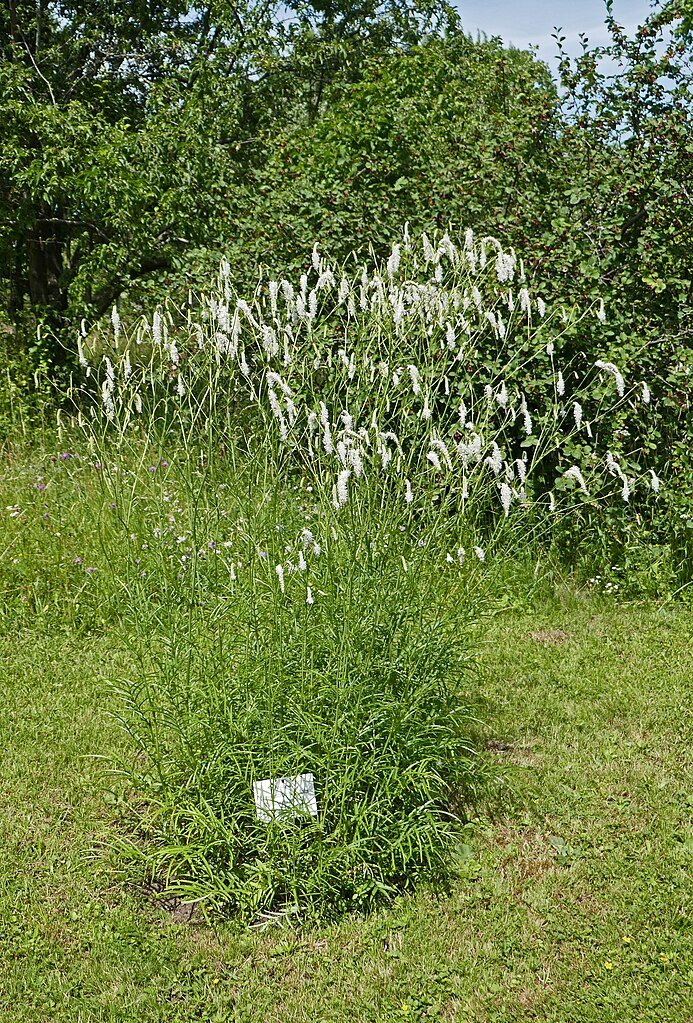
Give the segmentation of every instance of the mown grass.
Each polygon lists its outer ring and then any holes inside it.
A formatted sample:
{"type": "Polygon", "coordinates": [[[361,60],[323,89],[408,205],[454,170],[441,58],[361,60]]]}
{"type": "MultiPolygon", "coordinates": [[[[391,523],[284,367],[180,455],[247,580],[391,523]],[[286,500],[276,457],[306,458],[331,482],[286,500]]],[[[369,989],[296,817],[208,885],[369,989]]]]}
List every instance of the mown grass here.
{"type": "Polygon", "coordinates": [[[467,683],[485,721],[489,758],[508,769],[505,801],[481,807],[459,851],[459,875],[449,894],[421,891],[366,919],[351,917],[325,928],[244,930],[230,922],[209,926],[180,907],[160,907],[153,895],[132,885],[108,847],[120,832],[119,782],[105,779],[101,753],[119,751],[126,739],[112,718],[108,682],[123,670],[122,635],[77,637],[64,631],[18,632],[0,638],[2,770],[0,774],[0,1018],[10,1021],[283,1021],[384,1021],[410,1019],[473,1021],[677,1021],[690,1019],[691,960],[686,871],[691,856],[690,699],[693,674],[693,621],[684,608],[628,605],[572,597],[538,610],[508,611],[487,625],[481,679],[467,683]]]}

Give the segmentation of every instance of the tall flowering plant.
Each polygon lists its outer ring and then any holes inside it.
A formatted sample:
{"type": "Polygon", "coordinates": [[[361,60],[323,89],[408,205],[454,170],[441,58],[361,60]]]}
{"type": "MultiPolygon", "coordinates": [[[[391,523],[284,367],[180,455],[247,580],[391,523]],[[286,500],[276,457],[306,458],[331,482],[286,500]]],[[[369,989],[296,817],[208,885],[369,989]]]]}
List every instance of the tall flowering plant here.
{"type": "Polygon", "coordinates": [[[79,349],[85,375],[78,418],[105,467],[102,478],[121,510],[123,534],[135,549],[124,570],[129,614],[143,638],[140,672],[123,689],[128,726],[149,768],[137,771],[137,787],[145,790],[141,824],[150,840],[138,853],[179,892],[250,914],[282,906],[322,911],[372,903],[420,877],[444,874],[457,827],[484,776],[474,745],[469,693],[470,631],[496,551],[590,503],[615,500],[627,505],[642,487],[657,492],[660,483],[618,435],[621,409],[652,400],[646,381],[630,382],[614,363],[563,356],[564,338],[573,342],[586,316],[604,320],[605,309],[554,309],[531,291],[520,257],[492,237],[476,239],[470,230],[459,240],[402,237],[384,266],[344,274],[315,251],[299,282],[264,280],[251,302],[232,296],[224,264],[215,290],[185,311],[160,310],[127,334],[114,314],[110,346],[96,362],[85,344],[79,349]],[[309,775],[314,778],[318,817],[259,820],[251,796],[258,781],[309,775]],[[144,468],[154,457],[167,471],[143,482],[144,468]]]}

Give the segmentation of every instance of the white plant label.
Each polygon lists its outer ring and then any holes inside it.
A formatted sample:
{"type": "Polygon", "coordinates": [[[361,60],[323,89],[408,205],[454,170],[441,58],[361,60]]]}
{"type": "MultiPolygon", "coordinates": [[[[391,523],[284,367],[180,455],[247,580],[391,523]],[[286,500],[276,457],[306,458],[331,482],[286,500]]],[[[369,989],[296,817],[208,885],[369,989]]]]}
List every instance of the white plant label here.
{"type": "Polygon", "coordinates": [[[317,804],[314,786],[314,778],[310,772],[296,776],[262,780],[253,783],[253,793],[258,819],[264,823],[294,814],[308,814],[314,817],[318,816],[317,804]]]}

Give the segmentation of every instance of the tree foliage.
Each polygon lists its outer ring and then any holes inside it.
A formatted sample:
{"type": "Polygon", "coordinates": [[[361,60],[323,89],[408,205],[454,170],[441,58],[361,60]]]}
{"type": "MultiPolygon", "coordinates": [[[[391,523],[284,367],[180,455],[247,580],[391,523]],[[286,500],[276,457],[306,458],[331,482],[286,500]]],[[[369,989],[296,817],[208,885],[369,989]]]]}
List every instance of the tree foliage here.
{"type": "Polygon", "coordinates": [[[317,116],[336,78],[356,75],[361,54],[407,44],[444,16],[444,8],[429,0],[416,7],[405,1],[281,5],[259,0],[239,5],[219,0],[199,6],[180,2],[95,3],[12,0],[0,12],[0,253],[7,311],[16,324],[28,311],[57,331],[84,316],[97,319],[131,283],[158,270],[180,268],[195,250],[233,232],[228,215],[239,177],[262,156],[256,141],[279,118],[317,116]]]}
{"type": "Polygon", "coordinates": [[[318,0],[285,5],[249,0],[240,6],[220,0],[202,5],[144,0],[129,5],[13,0],[0,11],[0,264],[6,309],[15,324],[43,319],[57,332],[102,315],[119,296],[165,273],[167,285],[213,264],[223,250],[238,284],[250,282],[259,261],[284,270],[298,267],[317,238],[335,255],[388,246],[408,220],[413,230],[465,225],[504,235],[528,253],[531,272],[567,300],[607,299],[614,345],[629,347],[664,336],[683,343],[691,308],[691,23],[690,3],[660,2],[631,39],[622,31],[607,3],[608,46],[585,48],[576,62],[559,52],[558,84],[534,54],[505,48],[499,39],[473,41],[462,32],[453,13],[440,0],[318,0]]]}

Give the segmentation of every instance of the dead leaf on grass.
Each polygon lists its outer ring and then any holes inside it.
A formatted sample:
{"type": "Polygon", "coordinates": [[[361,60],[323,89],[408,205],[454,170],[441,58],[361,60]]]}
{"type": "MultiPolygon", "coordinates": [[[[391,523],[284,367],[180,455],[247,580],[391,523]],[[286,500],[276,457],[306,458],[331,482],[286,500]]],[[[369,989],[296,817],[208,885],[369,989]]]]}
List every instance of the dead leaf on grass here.
{"type": "Polygon", "coordinates": [[[568,633],[560,629],[540,629],[530,633],[530,638],[544,646],[559,646],[566,642],[570,637],[568,633]]]}

